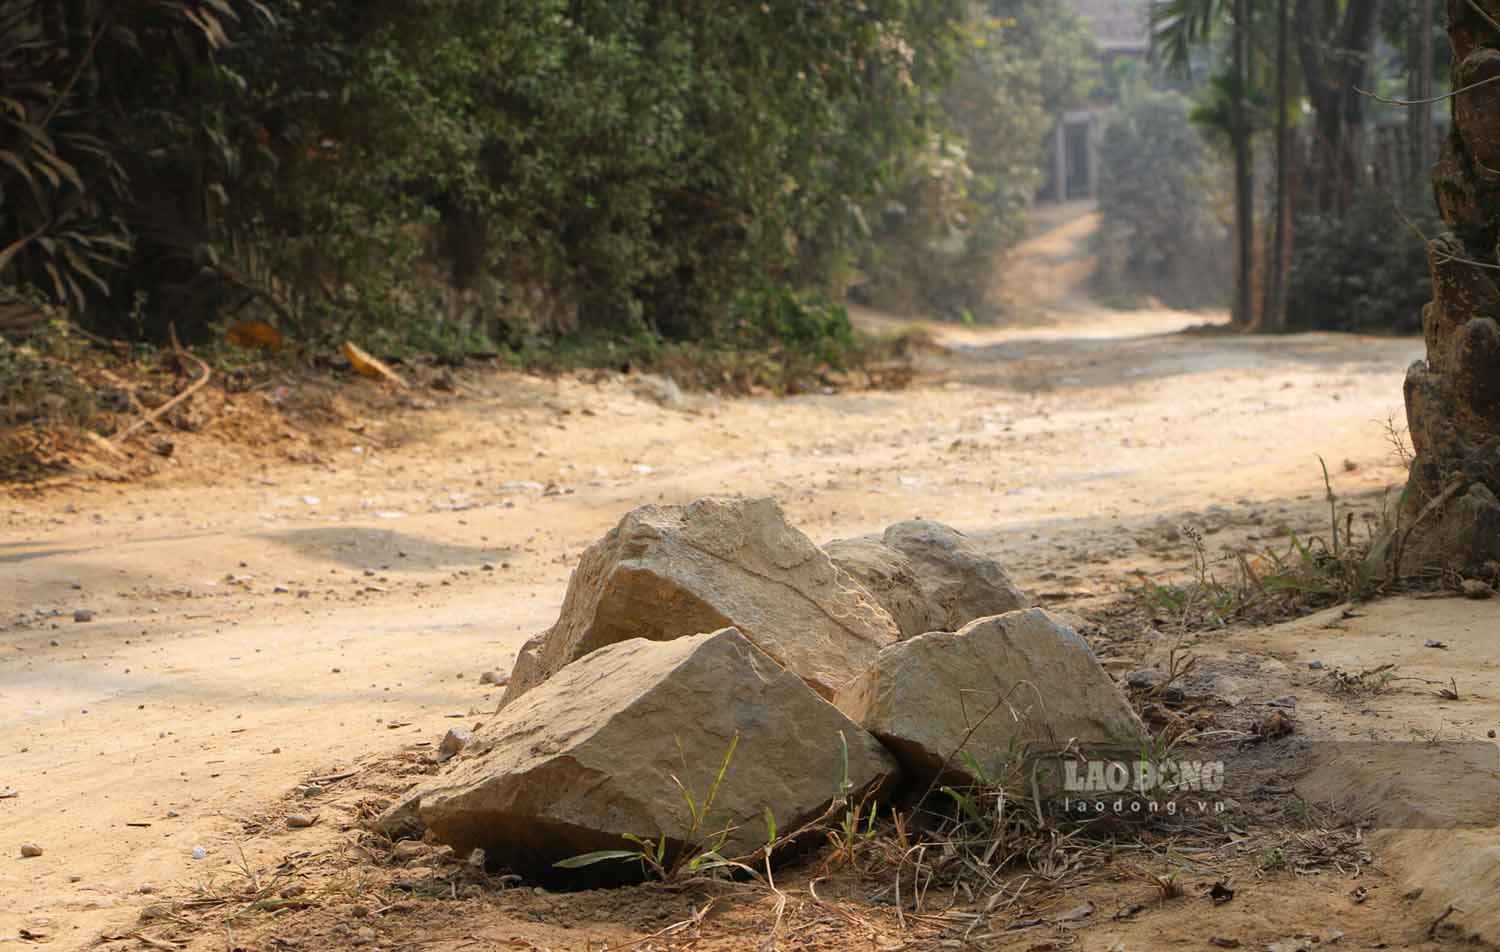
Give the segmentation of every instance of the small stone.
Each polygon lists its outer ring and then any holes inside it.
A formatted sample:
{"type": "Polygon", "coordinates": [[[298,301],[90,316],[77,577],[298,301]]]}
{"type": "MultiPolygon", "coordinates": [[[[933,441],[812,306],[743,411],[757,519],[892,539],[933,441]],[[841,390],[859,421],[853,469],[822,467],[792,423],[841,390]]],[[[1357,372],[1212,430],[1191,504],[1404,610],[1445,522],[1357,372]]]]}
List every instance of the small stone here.
{"type": "Polygon", "coordinates": [[[1323,670],[1325,666],[1321,660],[1314,660],[1308,663],[1309,670],[1323,670]]]}
{"type": "Polygon", "coordinates": [[[83,609],[79,609],[74,612],[73,617],[74,621],[78,623],[83,623],[92,622],[95,616],[91,610],[83,609]]]}
{"type": "Polygon", "coordinates": [[[22,844],[20,848],[20,855],[24,858],[33,858],[43,856],[44,849],[39,844],[28,842],[22,844]]]}
{"type": "Polygon", "coordinates": [[[1497,731],[1494,729],[1489,729],[1487,732],[1487,738],[1493,739],[1497,737],[1497,731]]]}
{"type": "Polygon", "coordinates": [[[291,813],[286,818],[286,824],[288,828],[295,829],[307,828],[313,826],[316,822],[316,815],[304,813],[291,813]]]}
{"type": "Polygon", "coordinates": [[[76,883],[81,881],[83,877],[78,874],[72,874],[68,876],[68,881],[71,883],[76,883]]]}
{"type": "Polygon", "coordinates": [[[402,861],[408,861],[426,855],[431,849],[428,845],[418,840],[404,840],[397,843],[392,850],[393,856],[402,861]]]}
{"type": "Polygon", "coordinates": [[[1473,579],[1465,579],[1461,585],[1462,594],[1467,598],[1478,600],[1487,599],[1491,597],[1493,593],[1491,586],[1481,580],[1473,579]]]}
{"type": "Polygon", "coordinates": [[[205,848],[201,846],[195,846],[192,851],[192,858],[195,860],[202,860],[206,858],[207,852],[205,848]]]}
{"type": "Polygon", "coordinates": [[[376,940],[377,935],[374,929],[369,927],[362,927],[357,932],[352,941],[354,945],[364,945],[372,943],[376,940]]]}
{"type": "Polygon", "coordinates": [[[1125,683],[1128,688],[1134,690],[1152,690],[1164,684],[1167,679],[1166,673],[1153,669],[1138,669],[1128,672],[1125,676],[1125,683]]]}
{"type": "Polygon", "coordinates": [[[295,884],[284,888],[280,892],[281,898],[290,899],[299,897],[306,893],[306,887],[299,884],[295,884]]]}
{"type": "Polygon", "coordinates": [[[439,760],[447,760],[458,754],[472,739],[472,731],[466,728],[452,728],[446,734],[440,743],[439,752],[439,760]]]}

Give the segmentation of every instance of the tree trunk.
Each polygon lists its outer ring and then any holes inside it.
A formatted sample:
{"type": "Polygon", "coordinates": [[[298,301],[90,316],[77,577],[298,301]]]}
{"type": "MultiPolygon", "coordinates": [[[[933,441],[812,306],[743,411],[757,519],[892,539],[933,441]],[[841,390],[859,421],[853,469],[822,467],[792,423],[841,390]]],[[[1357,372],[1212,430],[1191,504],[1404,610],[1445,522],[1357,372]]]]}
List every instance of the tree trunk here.
{"type": "Polygon", "coordinates": [[[1421,175],[1433,160],[1433,105],[1429,101],[1433,95],[1434,66],[1432,37],[1434,21],[1433,16],[1434,0],[1422,0],[1418,31],[1420,42],[1418,63],[1419,77],[1417,99],[1422,102],[1415,108],[1419,116],[1420,132],[1418,139],[1419,159],[1416,172],[1421,175]]]}
{"type": "Polygon", "coordinates": [[[1314,110],[1317,138],[1315,155],[1317,182],[1314,190],[1320,211],[1345,212],[1363,179],[1362,150],[1364,98],[1355,87],[1367,87],[1368,67],[1373,57],[1381,0],[1359,0],[1347,4],[1340,18],[1337,4],[1321,0],[1298,0],[1295,17],[1299,55],[1306,81],[1306,92],[1314,110]]]}
{"type": "Polygon", "coordinates": [[[1253,291],[1254,261],[1254,226],[1252,145],[1246,100],[1248,82],[1249,0],[1235,0],[1234,9],[1232,112],[1234,162],[1235,166],[1236,271],[1235,298],[1232,319],[1238,326],[1247,327],[1254,323],[1253,291]]]}
{"type": "Polygon", "coordinates": [[[1290,198],[1288,191],[1290,172],[1289,115],[1288,104],[1290,90],[1288,0],[1277,0],[1277,19],[1276,82],[1277,89],[1276,174],[1274,225],[1271,252],[1271,287],[1262,320],[1262,329],[1273,332],[1283,331],[1285,325],[1287,226],[1290,198]]]}
{"type": "MultiPolygon", "coordinates": [[[[1435,295],[1422,314],[1427,357],[1410,367],[1405,384],[1407,419],[1415,457],[1396,528],[1379,551],[1382,567],[1392,576],[1449,574],[1500,576],[1500,447],[1500,290],[1495,281],[1497,223],[1500,219],[1500,177],[1489,171],[1500,167],[1500,84],[1490,83],[1460,94],[1452,99],[1453,124],[1433,174],[1435,198],[1451,234],[1433,240],[1428,247],[1435,295]]],[[[1500,32],[1467,0],[1448,0],[1448,29],[1454,55],[1453,88],[1458,89],[1500,75],[1500,32]]],[[[1500,1],[1480,0],[1490,18],[1500,14],[1500,1]]]]}

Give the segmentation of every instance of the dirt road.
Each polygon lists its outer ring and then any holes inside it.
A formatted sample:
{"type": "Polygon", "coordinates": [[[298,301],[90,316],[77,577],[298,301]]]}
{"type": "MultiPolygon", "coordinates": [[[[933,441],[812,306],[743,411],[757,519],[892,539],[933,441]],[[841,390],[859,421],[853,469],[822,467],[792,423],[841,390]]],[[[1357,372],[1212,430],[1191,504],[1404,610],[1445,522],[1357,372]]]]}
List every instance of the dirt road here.
{"type": "Polygon", "coordinates": [[[1162,519],[1214,522],[1238,540],[1322,521],[1321,453],[1334,468],[1338,492],[1353,498],[1399,481],[1382,423],[1398,405],[1402,368],[1421,351],[1417,341],[1324,336],[1267,339],[1162,333],[1203,320],[1195,315],[1083,313],[1041,331],[954,334],[921,383],[908,392],[838,394],[782,400],[654,399],[641,381],[550,381],[514,375],[467,378],[451,402],[308,435],[322,463],[252,463],[188,441],[177,451],[184,464],[143,485],[84,484],[34,499],[13,494],[0,519],[0,784],[19,793],[0,802],[0,940],[31,928],[70,948],[133,916],[152,886],[191,881],[228,860],[240,817],[306,778],[444,731],[450,716],[488,709],[496,699],[480,673],[508,667],[518,644],[553,618],[577,554],[632,506],[719,493],[774,494],[815,541],[861,533],[920,514],[972,532],[1030,588],[1060,604],[1181,564],[1154,547],[1151,528],[1162,519]],[[17,858],[26,841],[44,846],[41,858],[17,858]]]}

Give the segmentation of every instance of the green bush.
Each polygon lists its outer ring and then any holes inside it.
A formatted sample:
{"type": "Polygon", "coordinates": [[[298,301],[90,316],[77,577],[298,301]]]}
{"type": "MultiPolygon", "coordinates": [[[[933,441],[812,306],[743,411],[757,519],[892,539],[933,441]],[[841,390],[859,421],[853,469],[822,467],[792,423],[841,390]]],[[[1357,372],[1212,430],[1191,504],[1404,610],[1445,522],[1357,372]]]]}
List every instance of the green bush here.
{"type": "Polygon", "coordinates": [[[1228,276],[1229,240],[1218,183],[1221,179],[1211,153],[1191,121],[1192,104],[1178,93],[1147,92],[1129,97],[1129,104],[1109,121],[1100,145],[1099,226],[1095,242],[1098,257],[1097,284],[1104,297],[1125,301],[1151,296],[1172,307],[1204,307],[1224,304],[1228,276]]]}
{"type": "Polygon", "coordinates": [[[264,0],[122,0],[121,4],[27,0],[17,17],[5,20],[0,54],[27,115],[1,128],[0,150],[21,142],[46,165],[47,136],[71,135],[83,204],[50,200],[76,186],[60,167],[42,170],[39,211],[10,215],[11,197],[36,190],[14,163],[0,164],[7,213],[0,216],[0,282],[51,290],[93,328],[125,336],[164,335],[170,322],[191,342],[231,319],[265,317],[303,343],[352,335],[391,346],[461,348],[489,341],[520,348],[581,331],[693,341],[736,333],[738,300],[764,285],[837,290],[867,238],[862,223],[942,119],[936,97],[958,53],[965,0],[683,5],[649,0],[264,0]],[[30,233],[54,205],[75,210],[81,221],[56,234],[30,233]],[[66,83],[77,62],[87,63],[84,82],[66,83]]]}
{"type": "Polygon", "coordinates": [[[1424,241],[1402,222],[1402,213],[1428,236],[1437,235],[1443,227],[1430,198],[1425,194],[1408,199],[1400,215],[1390,195],[1370,190],[1359,195],[1350,209],[1342,214],[1326,214],[1310,211],[1295,216],[1295,249],[1289,274],[1287,312],[1288,328],[1303,330],[1317,329],[1390,333],[1420,333],[1422,307],[1431,299],[1432,287],[1424,241]]]}

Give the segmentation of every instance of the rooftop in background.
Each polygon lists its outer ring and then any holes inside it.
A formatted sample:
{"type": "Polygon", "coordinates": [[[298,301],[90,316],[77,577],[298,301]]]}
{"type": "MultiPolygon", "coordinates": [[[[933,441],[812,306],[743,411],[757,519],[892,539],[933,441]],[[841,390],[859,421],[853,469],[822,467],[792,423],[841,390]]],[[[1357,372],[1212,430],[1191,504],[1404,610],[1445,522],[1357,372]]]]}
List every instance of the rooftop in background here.
{"type": "Polygon", "coordinates": [[[1089,23],[1101,51],[1108,54],[1145,54],[1150,48],[1148,21],[1148,0],[1066,0],[1067,5],[1089,23]]]}

